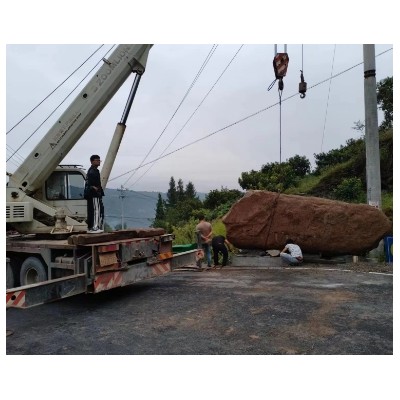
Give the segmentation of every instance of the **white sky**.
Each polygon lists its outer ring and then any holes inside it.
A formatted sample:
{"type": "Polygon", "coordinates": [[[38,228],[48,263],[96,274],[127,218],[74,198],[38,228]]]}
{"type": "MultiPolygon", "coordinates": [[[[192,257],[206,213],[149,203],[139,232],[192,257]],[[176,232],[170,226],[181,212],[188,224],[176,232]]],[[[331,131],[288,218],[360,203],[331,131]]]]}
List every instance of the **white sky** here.
{"type": "MultiPolygon", "coordinates": [[[[232,189],[240,189],[238,182],[241,172],[260,169],[263,164],[279,161],[281,152],[282,162],[296,155],[305,156],[314,164],[314,153],[325,152],[345,144],[349,138],[360,138],[360,132],[352,129],[356,120],[364,121],[364,81],[362,64],[329,81],[321,82],[363,61],[363,45],[334,44],[324,45],[305,44],[286,44],[290,60],[287,75],[284,79],[283,100],[297,93],[302,68],[309,89],[304,100],[297,95],[282,103],[282,125],[280,129],[278,83],[268,92],[268,87],[275,77],[272,65],[275,44],[245,44],[202,104],[197,108],[238,50],[242,44],[219,45],[207,66],[166,130],[163,132],[213,45],[156,45],[150,51],[146,71],[142,78],[127,124],[127,128],[110,179],[109,188],[124,186],[134,190],[167,191],[170,177],[193,182],[198,192],[206,192],[223,186],[232,189]],[[156,160],[177,134],[167,153],[208,135],[270,106],[267,110],[158,161],[147,172],[149,165],[119,178],[115,178],[138,167],[159,136],[161,138],[145,162],[156,160]],[[196,109],[195,113],[183,130],[179,132],[196,109]]],[[[6,77],[7,131],[37,105],[83,62],[100,45],[6,45],[6,77]]],[[[62,162],[87,166],[90,155],[95,153],[105,157],[116,124],[120,121],[133,80],[131,76],[62,162]]],[[[85,68],[7,135],[7,158],[24,142],[96,63],[108,52],[112,45],[105,45],[85,68]]],[[[82,84],[65,103],[26,143],[7,164],[7,172],[13,172],[22,159],[26,157],[83,87],[82,84]]],[[[393,75],[393,50],[376,58],[377,81],[393,75]]],[[[377,55],[391,48],[393,44],[378,44],[375,49],[377,55]]],[[[284,52],[284,44],[278,44],[278,52],[284,52]]]]}
{"type": "MultiPolygon", "coordinates": [[[[213,43],[221,44],[192,91],[150,156],[149,161],[157,157],[186,121],[228,63],[241,44],[245,45],[204,103],[170,148],[180,147],[278,102],[277,83],[269,93],[267,89],[274,78],[272,63],[274,43],[287,43],[290,60],[282,98],[297,93],[301,66],[301,43],[304,43],[304,75],[309,87],[362,61],[362,43],[377,43],[376,54],[393,46],[398,20],[393,1],[365,2],[337,1],[333,3],[310,0],[276,3],[255,0],[241,1],[153,1],[129,3],[118,0],[108,3],[71,0],[67,3],[38,0],[9,3],[2,6],[0,26],[3,43],[3,125],[7,130],[29,111],[98,46],[85,43],[163,43],[152,48],[127,125],[124,142],[110,178],[137,167],[166,125],[192,81],[213,43]],[[333,66],[334,43],[338,43],[333,66]],[[53,45],[37,46],[39,42],[53,45]],[[10,44],[30,44],[24,47],[10,44]]],[[[44,398],[96,395],[98,399],[143,394],[148,398],[172,395],[175,399],[232,398],[263,398],[272,394],[279,398],[334,399],[348,397],[368,399],[390,397],[396,392],[396,341],[394,356],[286,357],[106,357],[3,357],[6,373],[2,389],[7,395],[18,393],[19,397],[37,392],[44,398]]],[[[265,163],[279,161],[279,108],[275,107],[158,162],[137,184],[130,186],[147,168],[133,177],[125,186],[134,190],[167,191],[170,176],[193,182],[198,192],[222,187],[239,188],[237,181],[241,172],[258,169],[265,163]]],[[[352,129],[355,121],[364,120],[363,85],[363,67],[359,66],[332,81],[309,90],[302,101],[298,95],[282,104],[282,161],[297,154],[306,156],[313,162],[313,154],[339,147],[348,139],[360,135],[352,129]]],[[[131,80],[119,92],[64,161],[88,166],[91,153],[98,153],[104,158],[112,134],[122,115],[130,85],[131,80]]],[[[4,146],[18,147],[54,106],[56,102],[39,109],[35,121],[23,124],[7,136],[4,146]]],[[[393,74],[393,51],[376,59],[377,81],[393,74]]],[[[40,131],[19,153],[25,157],[46,131],[40,131]]],[[[118,187],[126,181],[126,177],[110,181],[110,187],[118,187]]],[[[11,173],[16,165],[3,163],[11,173]]],[[[394,304],[398,304],[398,294],[394,289],[394,304]]]]}

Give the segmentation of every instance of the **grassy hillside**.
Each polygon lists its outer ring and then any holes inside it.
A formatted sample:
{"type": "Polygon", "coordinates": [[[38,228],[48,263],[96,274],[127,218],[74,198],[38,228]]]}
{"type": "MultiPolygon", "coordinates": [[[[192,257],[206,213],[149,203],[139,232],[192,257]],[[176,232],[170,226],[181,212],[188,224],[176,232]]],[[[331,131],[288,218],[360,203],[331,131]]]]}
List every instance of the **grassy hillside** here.
{"type": "MultiPolygon", "coordinates": [[[[361,140],[352,150],[352,154],[351,158],[344,162],[332,165],[317,174],[313,173],[308,175],[299,182],[296,187],[293,187],[285,191],[286,194],[297,194],[327,198],[333,199],[337,199],[337,188],[346,180],[359,179],[363,188],[366,188],[366,165],[365,146],[361,140]]],[[[380,166],[381,172],[382,202],[382,209],[389,218],[392,219],[393,209],[393,130],[391,129],[380,134],[380,146],[381,162],[380,166]]],[[[366,191],[362,188],[362,192],[357,200],[360,202],[366,202],[366,191]]]]}

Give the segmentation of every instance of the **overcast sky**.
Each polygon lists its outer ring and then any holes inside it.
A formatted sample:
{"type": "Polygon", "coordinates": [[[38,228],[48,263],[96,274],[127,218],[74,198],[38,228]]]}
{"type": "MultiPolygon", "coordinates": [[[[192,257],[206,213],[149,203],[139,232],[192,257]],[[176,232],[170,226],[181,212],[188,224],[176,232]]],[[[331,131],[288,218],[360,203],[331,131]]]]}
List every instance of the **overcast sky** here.
{"type": "MultiPolygon", "coordinates": [[[[3,108],[4,125],[7,131],[45,97],[97,48],[97,44],[85,45],[81,43],[154,43],[127,125],[127,129],[111,178],[127,172],[138,166],[163,131],[185,94],[214,43],[229,44],[219,45],[207,66],[148,159],[156,159],[190,117],[241,46],[246,43],[209,95],[167,152],[195,141],[266,108],[271,108],[157,162],[137,183],[133,184],[148,168],[143,168],[126,183],[129,174],[109,182],[111,187],[125,186],[134,190],[167,191],[170,176],[193,182],[198,192],[223,187],[239,188],[237,181],[242,171],[258,170],[263,164],[279,160],[279,113],[277,85],[270,91],[266,90],[274,78],[272,63],[275,43],[288,43],[289,65],[282,99],[296,95],[282,104],[282,161],[297,154],[307,156],[312,163],[314,154],[344,145],[347,139],[360,137],[352,128],[357,120],[364,121],[363,66],[359,65],[329,82],[319,83],[363,61],[362,43],[383,43],[376,46],[376,55],[392,47],[398,20],[393,1],[365,2],[337,1],[333,3],[309,0],[276,3],[260,0],[234,1],[169,1],[149,0],[145,2],[85,2],[74,0],[55,3],[49,0],[25,1],[3,3],[0,28],[3,45],[3,108]],[[304,100],[297,93],[302,65],[309,90],[304,100]],[[35,45],[38,43],[76,43],[76,45],[35,45]],[[355,45],[342,44],[335,47],[333,43],[360,43],[355,45]],[[186,43],[173,46],[168,43],[186,43]]],[[[261,356],[241,358],[197,357],[137,358],[105,357],[70,359],[60,357],[24,358],[24,385],[20,386],[19,360],[7,357],[6,388],[30,396],[32,387],[49,375],[51,384],[40,385],[41,397],[49,398],[59,391],[59,377],[74,371],[75,375],[85,377],[73,390],[103,398],[136,394],[173,394],[177,398],[202,398],[206,397],[253,398],[274,394],[281,398],[338,398],[345,393],[353,397],[373,398],[394,395],[398,358],[322,357],[261,356]],[[100,390],[86,382],[97,382],[99,376],[110,370],[118,372],[119,384],[102,385],[100,390]],[[193,380],[193,372],[207,375],[206,382],[193,380]],[[137,378],[132,387],[132,375],[137,378]]],[[[99,153],[104,159],[112,133],[121,117],[132,82],[130,78],[63,162],[89,165],[89,155],[99,153]]],[[[73,82],[58,91],[58,97],[43,105],[30,117],[6,136],[6,145],[17,149],[74,86],[73,82]]],[[[393,51],[376,58],[377,81],[393,74],[393,51]]],[[[45,125],[18,153],[25,158],[51,125],[45,125]]],[[[17,165],[7,162],[7,171],[13,172],[17,165]]],[[[64,397],[75,395],[66,388],[64,397]]]]}
{"type": "MultiPolygon", "coordinates": [[[[286,44],[290,60],[282,94],[281,127],[278,88],[277,82],[269,92],[268,87],[275,78],[272,63],[274,55],[274,44],[239,44],[219,45],[183,103],[178,107],[212,48],[213,43],[201,45],[154,45],[150,51],[146,70],[143,76],[127,124],[127,128],[107,187],[116,188],[122,186],[133,190],[166,191],[170,177],[181,178],[185,184],[192,180],[197,191],[204,192],[219,188],[240,189],[238,179],[243,171],[259,170],[263,164],[279,161],[284,161],[296,155],[306,156],[314,166],[314,154],[331,150],[345,144],[349,138],[360,138],[360,132],[353,129],[355,121],[364,121],[363,45],[336,44],[286,44]],[[155,143],[160,138],[145,163],[205,137],[211,136],[159,160],[149,170],[150,164],[134,172],[155,143]],[[301,68],[309,88],[303,100],[297,95],[301,68]],[[176,113],[169,126],[165,128],[177,109],[176,113]],[[330,80],[334,75],[350,70],[330,80]]],[[[96,44],[58,45],[6,45],[6,101],[7,131],[36,106],[101,45],[96,44]]],[[[90,61],[49,99],[7,135],[7,159],[26,139],[27,142],[7,164],[7,171],[12,173],[43,136],[83,87],[79,88],[29,140],[33,132],[112,47],[109,43],[103,46],[90,61]]],[[[105,157],[116,124],[120,121],[133,80],[133,75],[126,82],[63,161],[88,167],[90,154],[96,153],[105,157]]],[[[393,57],[392,44],[375,45],[377,81],[393,75],[393,57]]],[[[278,52],[284,52],[284,44],[278,44],[278,52]]]]}

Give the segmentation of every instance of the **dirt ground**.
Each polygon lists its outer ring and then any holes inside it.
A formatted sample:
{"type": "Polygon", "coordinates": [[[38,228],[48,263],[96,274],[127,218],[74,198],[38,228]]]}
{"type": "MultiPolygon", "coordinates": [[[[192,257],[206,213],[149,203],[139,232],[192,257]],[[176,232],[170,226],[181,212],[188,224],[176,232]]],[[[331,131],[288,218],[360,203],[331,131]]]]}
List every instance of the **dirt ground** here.
{"type": "Polygon", "coordinates": [[[14,333],[6,338],[6,354],[143,354],[166,355],[228,354],[232,355],[335,354],[393,354],[393,286],[392,267],[388,265],[354,264],[322,265],[313,264],[287,268],[227,268],[202,272],[192,271],[180,271],[129,286],[93,295],[81,295],[25,310],[7,309],[7,329],[14,333]]]}

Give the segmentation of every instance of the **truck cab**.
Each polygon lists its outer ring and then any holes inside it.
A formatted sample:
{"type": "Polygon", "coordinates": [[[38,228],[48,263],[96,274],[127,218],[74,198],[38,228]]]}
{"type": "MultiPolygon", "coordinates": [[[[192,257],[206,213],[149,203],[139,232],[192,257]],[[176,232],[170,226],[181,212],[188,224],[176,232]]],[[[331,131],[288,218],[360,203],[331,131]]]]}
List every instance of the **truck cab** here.
{"type": "Polygon", "coordinates": [[[75,165],[59,165],[56,169],[44,183],[42,189],[34,196],[38,199],[52,207],[57,208],[62,207],[67,215],[79,221],[83,221],[86,216],[86,201],[84,198],[83,194],[86,175],[81,166],[75,165]]]}

